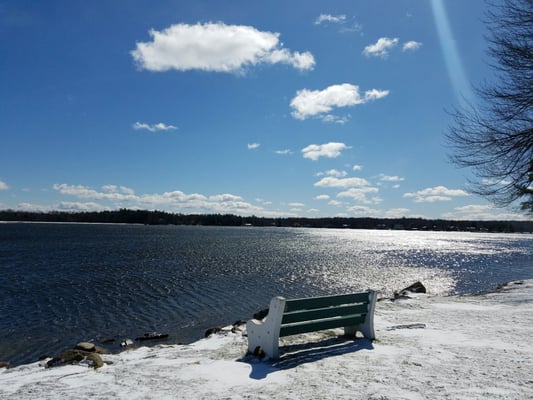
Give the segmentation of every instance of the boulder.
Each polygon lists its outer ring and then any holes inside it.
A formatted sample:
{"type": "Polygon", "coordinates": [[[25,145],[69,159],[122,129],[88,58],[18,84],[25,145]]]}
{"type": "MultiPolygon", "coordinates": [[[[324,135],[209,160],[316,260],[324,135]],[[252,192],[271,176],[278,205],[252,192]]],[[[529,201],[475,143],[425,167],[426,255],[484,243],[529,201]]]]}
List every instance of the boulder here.
{"type": "Polygon", "coordinates": [[[265,309],[263,309],[257,312],[253,315],[253,318],[257,320],[262,320],[268,315],[269,309],[267,308],[265,309]]]}
{"type": "Polygon", "coordinates": [[[104,364],[102,358],[94,352],[89,352],[81,350],[75,349],[71,349],[65,351],[48,361],[46,363],[45,367],[47,368],[71,364],[77,364],[84,361],[87,361],[89,366],[95,368],[101,368],[104,364]]]}
{"type": "Polygon", "coordinates": [[[88,342],[79,342],[74,348],[74,350],[79,350],[87,352],[95,353],[100,354],[109,354],[110,352],[106,349],[100,346],[95,345],[94,343],[88,342]]]}
{"type": "Polygon", "coordinates": [[[418,281],[413,284],[407,287],[400,292],[401,293],[407,292],[414,293],[425,293],[427,292],[425,286],[419,281],[418,281]]]}
{"type": "Polygon", "coordinates": [[[214,334],[218,333],[222,331],[222,328],[218,327],[214,327],[206,330],[204,336],[206,338],[214,334]]]}
{"type": "Polygon", "coordinates": [[[75,347],[76,350],[80,350],[88,352],[94,352],[96,351],[96,347],[94,343],[86,342],[79,342],[75,347]]]}

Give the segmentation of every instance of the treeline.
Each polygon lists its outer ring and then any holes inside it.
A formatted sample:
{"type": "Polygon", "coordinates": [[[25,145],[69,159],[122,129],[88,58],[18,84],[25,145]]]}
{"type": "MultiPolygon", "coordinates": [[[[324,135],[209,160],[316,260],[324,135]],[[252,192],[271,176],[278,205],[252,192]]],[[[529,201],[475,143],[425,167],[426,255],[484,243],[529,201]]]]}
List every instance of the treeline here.
{"type": "Polygon", "coordinates": [[[533,232],[533,221],[495,221],[433,220],[418,218],[392,218],[388,219],[376,218],[345,218],[341,217],[321,218],[274,218],[251,216],[246,217],[229,214],[183,214],[158,211],[121,209],[114,211],[84,212],[32,212],[12,210],[0,210],[0,221],[46,222],[81,223],[113,223],[159,225],[194,225],[217,226],[256,226],[334,228],[357,229],[386,229],[409,230],[464,231],[507,232],[513,233],[533,232]]]}

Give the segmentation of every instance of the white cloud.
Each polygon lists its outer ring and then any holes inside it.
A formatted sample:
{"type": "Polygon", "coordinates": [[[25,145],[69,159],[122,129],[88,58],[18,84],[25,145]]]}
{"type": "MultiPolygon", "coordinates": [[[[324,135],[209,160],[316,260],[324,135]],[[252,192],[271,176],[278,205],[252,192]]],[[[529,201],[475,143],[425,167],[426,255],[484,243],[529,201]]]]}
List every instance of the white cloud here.
{"type": "Polygon", "coordinates": [[[350,198],[356,201],[367,204],[372,204],[370,203],[376,204],[381,202],[381,199],[376,197],[372,199],[368,199],[367,196],[369,194],[376,193],[380,190],[374,187],[363,187],[359,188],[351,188],[345,191],[338,193],[336,197],[345,198],[350,198]]]}
{"type": "Polygon", "coordinates": [[[407,208],[394,208],[386,211],[384,215],[385,218],[399,218],[404,217],[408,215],[410,210],[407,208]]]}
{"type": "Polygon", "coordinates": [[[260,144],[258,143],[252,143],[247,145],[248,149],[251,150],[256,149],[260,147],[260,144]]]}
{"type": "Polygon", "coordinates": [[[152,30],[148,31],[152,39],[150,42],[137,42],[135,50],[131,51],[131,55],[141,69],[160,72],[174,69],[179,71],[200,70],[218,72],[241,72],[245,67],[257,65],[262,63],[271,64],[281,63],[290,65],[299,70],[312,70],[316,62],[311,52],[292,52],[282,47],[278,33],[260,31],[254,27],[239,25],[228,25],[218,22],[192,25],[184,24],[175,24],[161,31],[152,30]]]}
{"type": "Polygon", "coordinates": [[[363,168],[363,166],[359,165],[353,165],[352,170],[355,171],[361,171],[363,168]]]}
{"type": "Polygon", "coordinates": [[[336,207],[340,207],[343,206],[343,203],[339,201],[335,200],[332,200],[328,202],[328,205],[336,207]]]}
{"type": "Polygon", "coordinates": [[[331,199],[330,198],[330,196],[325,194],[321,195],[319,195],[315,196],[315,200],[323,201],[331,199]]]}
{"type": "Polygon", "coordinates": [[[359,86],[346,83],[335,85],[330,86],[323,90],[312,90],[304,89],[297,91],[296,95],[291,101],[290,105],[293,110],[291,114],[296,119],[304,120],[309,117],[316,116],[321,116],[323,120],[331,120],[335,121],[336,117],[332,117],[329,113],[335,108],[345,107],[349,107],[362,104],[385,97],[389,94],[389,90],[382,90],[372,89],[367,91],[361,96],[359,90],[359,86]]]}
{"type": "Polygon", "coordinates": [[[300,208],[305,206],[305,204],[304,203],[296,202],[292,202],[288,204],[291,207],[295,207],[300,208]]]}
{"type": "Polygon", "coordinates": [[[315,161],[320,157],[335,158],[340,156],[342,150],[350,148],[343,143],[331,142],[324,144],[320,145],[312,144],[308,146],[301,150],[304,158],[308,158],[315,161]]]}
{"type": "Polygon", "coordinates": [[[327,115],[321,116],[321,120],[328,123],[334,123],[342,125],[350,121],[350,116],[349,115],[345,116],[338,116],[330,114],[325,114],[327,115]]]}
{"type": "Polygon", "coordinates": [[[473,204],[460,207],[456,207],[453,212],[443,214],[443,218],[459,220],[532,220],[531,216],[519,213],[514,213],[504,209],[499,209],[491,205],[485,205],[473,204]]]}
{"type": "Polygon", "coordinates": [[[420,42],[413,41],[409,41],[405,43],[404,42],[402,49],[402,51],[415,51],[419,49],[422,45],[422,43],[420,42]]]}
{"type": "Polygon", "coordinates": [[[353,206],[347,209],[348,211],[352,213],[352,215],[370,217],[375,217],[380,216],[381,212],[379,210],[371,208],[365,206],[361,206],[357,205],[358,206],[353,206]]]}
{"type": "MultiPolygon", "coordinates": [[[[56,184],[52,187],[62,195],[92,200],[96,202],[78,203],[80,210],[84,207],[89,210],[114,210],[120,208],[159,210],[164,210],[169,212],[192,213],[212,213],[245,215],[253,215],[271,217],[296,216],[296,214],[278,210],[268,210],[258,205],[254,205],[246,201],[240,196],[228,193],[209,195],[197,193],[185,193],[178,190],[160,193],[144,194],[137,194],[131,189],[117,185],[106,185],[97,190],[81,185],[56,184]]],[[[60,205],[48,206],[27,205],[27,209],[47,211],[61,209],[60,205]]],[[[262,201],[262,205],[268,205],[272,202],[262,201]]],[[[64,202],[63,204],[71,204],[71,209],[74,209],[73,203],[64,202]]]]}
{"type": "Polygon", "coordinates": [[[291,150],[287,149],[282,149],[284,150],[277,150],[276,149],[275,154],[282,155],[288,155],[293,154],[291,150]]]}
{"type": "Polygon", "coordinates": [[[338,15],[322,14],[314,21],[315,25],[319,25],[324,22],[336,23],[340,23],[341,24],[345,22],[347,18],[346,15],[338,15]]]}
{"type": "Polygon", "coordinates": [[[327,175],[328,176],[340,177],[344,177],[348,174],[347,173],[346,171],[341,171],[334,169],[330,169],[330,170],[320,173],[317,174],[317,176],[327,175]]]}
{"type": "Polygon", "coordinates": [[[400,182],[405,180],[405,178],[397,176],[393,176],[382,174],[384,173],[380,173],[379,176],[379,180],[385,182],[400,182]]]}
{"type": "Polygon", "coordinates": [[[241,201],[244,199],[240,196],[238,196],[230,194],[218,194],[220,195],[215,195],[209,196],[209,201],[220,202],[234,202],[241,201]]]}
{"type": "Polygon", "coordinates": [[[363,54],[368,57],[372,56],[384,58],[388,56],[389,52],[392,48],[396,47],[399,41],[399,38],[392,38],[382,37],[374,44],[369,45],[364,48],[363,54]]]}
{"type": "Polygon", "coordinates": [[[179,129],[175,126],[171,125],[167,125],[163,123],[151,124],[143,123],[139,122],[135,122],[133,125],[133,129],[138,130],[147,130],[151,132],[162,131],[174,130],[179,129]]]}
{"type": "Polygon", "coordinates": [[[5,182],[1,181],[0,182],[0,190],[8,190],[9,188],[9,187],[5,182]]]}
{"type": "Polygon", "coordinates": [[[271,205],[272,203],[273,202],[260,198],[256,198],[255,201],[264,205],[271,205]]]}
{"type": "Polygon", "coordinates": [[[422,202],[430,203],[440,201],[449,201],[453,198],[451,197],[466,196],[470,195],[466,191],[459,189],[449,189],[443,186],[439,186],[431,188],[427,188],[416,192],[406,193],[402,197],[409,198],[413,198],[415,202],[421,203],[422,202]]]}
{"type": "Polygon", "coordinates": [[[111,210],[111,208],[104,206],[95,202],[67,202],[63,201],[56,204],[48,206],[38,205],[24,202],[17,205],[17,210],[27,211],[34,212],[49,212],[54,211],[75,212],[104,211],[111,210]]]}
{"type": "Polygon", "coordinates": [[[106,185],[102,186],[102,191],[109,193],[121,193],[127,195],[134,195],[134,190],[130,188],[124,186],[110,185],[106,185]]]}
{"type": "Polygon", "coordinates": [[[342,188],[359,187],[368,186],[369,182],[362,178],[358,178],[356,177],[348,178],[325,177],[320,180],[313,185],[317,187],[342,188]]]}

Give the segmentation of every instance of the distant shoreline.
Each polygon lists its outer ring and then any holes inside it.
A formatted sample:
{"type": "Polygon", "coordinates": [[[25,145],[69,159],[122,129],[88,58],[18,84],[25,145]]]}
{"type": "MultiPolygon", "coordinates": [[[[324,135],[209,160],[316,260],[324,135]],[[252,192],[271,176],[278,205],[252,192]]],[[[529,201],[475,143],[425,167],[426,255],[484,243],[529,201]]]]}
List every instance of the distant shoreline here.
{"type": "Polygon", "coordinates": [[[10,210],[0,210],[0,222],[78,223],[83,224],[121,224],[144,225],[187,225],[222,226],[279,227],[321,228],[344,229],[374,229],[387,230],[450,231],[500,233],[533,233],[533,220],[490,221],[480,220],[454,220],[411,218],[333,217],[318,218],[290,217],[279,218],[248,216],[241,216],[229,214],[183,214],[158,211],[121,209],[113,211],[85,212],[63,212],[59,211],[41,212],[33,212],[10,210]]]}

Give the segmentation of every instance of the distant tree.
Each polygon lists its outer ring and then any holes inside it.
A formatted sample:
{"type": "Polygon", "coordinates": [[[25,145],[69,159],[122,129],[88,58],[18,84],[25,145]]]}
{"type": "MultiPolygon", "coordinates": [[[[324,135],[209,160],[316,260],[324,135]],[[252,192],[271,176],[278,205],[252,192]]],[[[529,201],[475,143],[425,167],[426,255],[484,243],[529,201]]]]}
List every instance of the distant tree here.
{"type": "Polygon", "coordinates": [[[453,122],[447,134],[447,138],[452,150],[451,160],[460,167],[471,167],[475,177],[471,182],[473,193],[484,196],[498,206],[507,206],[519,200],[523,212],[533,213],[533,46],[533,0],[505,0],[497,4],[489,4],[487,15],[489,52],[492,61],[490,65],[496,75],[496,79],[475,89],[479,103],[458,107],[452,112],[453,122]]]}

